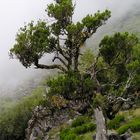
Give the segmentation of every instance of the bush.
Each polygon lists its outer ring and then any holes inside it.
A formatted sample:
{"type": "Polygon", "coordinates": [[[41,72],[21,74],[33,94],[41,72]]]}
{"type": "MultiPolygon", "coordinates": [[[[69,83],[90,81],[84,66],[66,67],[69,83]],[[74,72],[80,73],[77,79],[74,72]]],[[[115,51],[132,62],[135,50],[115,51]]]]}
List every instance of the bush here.
{"type": "Polygon", "coordinates": [[[114,119],[109,121],[107,125],[108,125],[108,129],[116,129],[120,127],[121,123],[125,121],[125,119],[123,115],[117,115],[114,119]]]}
{"type": "Polygon", "coordinates": [[[127,124],[122,126],[117,130],[118,134],[122,134],[126,132],[126,131],[131,127],[127,124]]]}
{"type": "Polygon", "coordinates": [[[90,121],[90,118],[88,117],[82,116],[80,116],[73,121],[71,126],[74,127],[81,126],[81,125],[86,123],[90,121]]]}
{"type": "Polygon", "coordinates": [[[62,74],[57,76],[53,78],[50,78],[47,82],[47,84],[49,88],[49,94],[52,95],[62,95],[64,98],[69,99],[78,99],[81,98],[79,99],[91,98],[89,97],[90,93],[92,96],[93,89],[93,85],[94,85],[92,80],[87,76],[83,76],[79,74],[81,73],[72,72],[70,72],[66,74],[62,74]]]}
{"type": "Polygon", "coordinates": [[[65,129],[61,131],[60,136],[60,140],[81,140],[81,138],[76,135],[78,134],[76,134],[72,131],[70,130],[72,129],[65,129]]]}
{"type": "Polygon", "coordinates": [[[64,140],[75,140],[77,136],[75,136],[77,135],[73,133],[69,133],[69,134],[65,136],[64,140]]]}
{"type": "Polygon", "coordinates": [[[69,133],[70,129],[66,128],[68,129],[65,129],[61,130],[60,135],[60,139],[62,140],[66,139],[65,138],[69,133]]]}
{"type": "Polygon", "coordinates": [[[74,129],[73,130],[74,133],[78,135],[86,133],[92,131],[94,131],[96,127],[96,125],[92,123],[88,123],[90,124],[84,124],[81,126],[79,126],[74,129]]]}
{"type": "Polygon", "coordinates": [[[27,127],[28,120],[30,119],[33,108],[40,104],[43,100],[44,89],[40,87],[33,91],[32,95],[31,95],[28,97],[23,98],[23,99],[14,105],[6,111],[0,114],[0,139],[3,140],[7,139],[8,140],[24,140],[25,136],[25,130],[27,127]]]}
{"type": "Polygon", "coordinates": [[[140,130],[140,121],[136,122],[138,121],[135,122],[130,125],[130,127],[131,131],[135,133],[135,132],[139,132],[140,130]]]}
{"type": "Polygon", "coordinates": [[[72,140],[70,139],[75,140],[82,140],[82,137],[79,135],[84,134],[88,132],[94,131],[96,127],[96,125],[92,123],[87,123],[85,124],[84,124],[80,126],[64,129],[60,132],[60,140],[72,140]]]}
{"type": "Polygon", "coordinates": [[[140,119],[138,118],[136,118],[134,119],[126,124],[126,125],[121,126],[117,131],[119,134],[122,134],[125,133],[129,128],[133,133],[138,132],[140,131],[140,119]]]}

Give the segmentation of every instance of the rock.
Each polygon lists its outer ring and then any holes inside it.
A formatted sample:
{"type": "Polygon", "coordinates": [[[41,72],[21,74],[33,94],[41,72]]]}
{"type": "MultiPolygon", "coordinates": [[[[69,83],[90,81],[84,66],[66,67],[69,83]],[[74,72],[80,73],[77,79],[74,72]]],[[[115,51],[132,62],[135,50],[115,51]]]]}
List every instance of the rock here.
{"type": "Polygon", "coordinates": [[[108,139],[111,140],[121,140],[120,136],[114,133],[113,133],[109,135],[108,139]]]}
{"type": "Polygon", "coordinates": [[[28,124],[28,128],[26,130],[26,140],[37,140],[39,139],[44,140],[48,140],[49,136],[48,137],[48,132],[53,128],[58,126],[68,121],[75,116],[77,114],[68,108],[55,110],[51,108],[47,107],[38,106],[34,109],[32,117],[29,121],[28,124]]]}
{"type": "Polygon", "coordinates": [[[48,140],[49,138],[48,133],[51,129],[56,127],[62,124],[67,122],[67,123],[71,124],[72,120],[70,120],[74,118],[77,116],[81,115],[81,112],[84,113],[87,111],[87,104],[86,102],[84,103],[80,101],[68,101],[70,102],[65,101],[62,97],[58,97],[54,96],[51,101],[47,107],[38,106],[34,109],[32,117],[29,121],[28,123],[28,127],[26,130],[26,140],[35,140],[39,139],[44,140],[48,140]],[[53,104],[51,104],[52,102],[53,100],[53,104]]]}
{"type": "Polygon", "coordinates": [[[132,140],[132,133],[130,129],[119,137],[121,137],[121,140],[132,140]]]}
{"type": "Polygon", "coordinates": [[[73,120],[71,119],[69,120],[68,120],[67,124],[70,125],[71,125],[73,120]]]}
{"type": "Polygon", "coordinates": [[[132,140],[132,136],[130,132],[129,131],[127,132],[126,133],[119,136],[118,134],[113,133],[109,135],[109,140],[132,140]]]}
{"type": "MultiPolygon", "coordinates": [[[[127,132],[119,136],[117,133],[113,133],[109,134],[108,139],[109,140],[132,140],[132,134],[130,130],[127,131],[127,132]]],[[[96,136],[97,135],[93,135],[93,140],[95,140],[96,136]]]]}

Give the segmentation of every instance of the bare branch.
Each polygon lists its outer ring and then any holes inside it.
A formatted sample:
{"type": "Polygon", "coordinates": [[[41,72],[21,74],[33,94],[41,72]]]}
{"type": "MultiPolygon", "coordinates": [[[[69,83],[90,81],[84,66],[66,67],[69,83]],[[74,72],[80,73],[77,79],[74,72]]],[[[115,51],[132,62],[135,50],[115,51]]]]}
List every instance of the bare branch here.
{"type": "Polygon", "coordinates": [[[136,72],[136,70],[130,73],[125,85],[124,86],[123,90],[121,94],[121,96],[124,96],[128,88],[130,87],[133,80],[135,76],[136,72]]]}
{"type": "Polygon", "coordinates": [[[126,102],[131,101],[130,98],[124,99],[126,98],[120,97],[119,96],[116,100],[122,101],[126,102]]]}
{"type": "Polygon", "coordinates": [[[57,58],[66,68],[68,67],[65,61],[61,58],[57,56],[55,56],[52,61],[54,62],[57,58]]]}
{"type": "Polygon", "coordinates": [[[34,63],[37,69],[39,68],[42,69],[58,69],[64,72],[67,72],[67,70],[63,67],[60,65],[55,64],[51,65],[46,65],[37,63],[40,61],[36,58],[35,63],[34,63]]]}
{"type": "Polygon", "coordinates": [[[65,55],[67,54],[64,53],[64,49],[63,51],[62,48],[60,46],[55,49],[65,58],[65,59],[69,61],[69,57],[65,55]]]}

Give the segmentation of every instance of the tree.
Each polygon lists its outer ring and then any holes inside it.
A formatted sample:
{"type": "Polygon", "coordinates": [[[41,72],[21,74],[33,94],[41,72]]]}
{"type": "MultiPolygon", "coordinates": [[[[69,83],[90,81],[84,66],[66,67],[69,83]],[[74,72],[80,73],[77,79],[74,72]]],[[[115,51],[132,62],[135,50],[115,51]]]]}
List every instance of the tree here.
{"type": "MultiPolygon", "coordinates": [[[[79,71],[79,59],[81,47],[85,42],[89,38],[96,32],[98,28],[106,22],[110,16],[110,11],[106,10],[102,13],[98,11],[95,15],[88,15],[80,21],[76,23],[73,21],[73,17],[75,6],[72,2],[72,0],[57,0],[53,3],[47,6],[47,12],[50,22],[42,21],[41,20],[36,23],[32,22],[20,29],[18,35],[17,33],[16,42],[14,46],[10,51],[12,56],[16,56],[19,60],[25,67],[29,67],[32,65],[36,66],[36,68],[45,69],[58,69],[65,73],[72,71],[79,71]],[[52,65],[40,64],[39,61],[44,55],[53,53],[54,55],[52,62],[52,65]],[[60,62],[54,63],[55,59],[60,62]]],[[[101,41],[98,55],[92,56],[95,58],[94,62],[86,72],[90,76],[93,81],[94,85],[93,101],[94,109],[97,125],[97,129],[96,140],[107,140],[106,118],[112,119],[115,115],[121,108],[125,101],[130,102],[134,99],[133,94],[138,91],[140,80],[139,82],[140,64],[140,45],[138,45],[138,40],[135,35],[131,35],[127,33],[116,33],[112,36],[107,36],[101,41]]]]}
{"type": "Polygon", "coordinates": [[[124,33],[115,33],[114,35],[110,36],[105,36],[101,42],[99,46],[100,46],[98,55],[95,57],[95,61],[87,71],[91,76],[92,80],[94,81],[95,85],[94,85],[96,88],[93,95],[93,102],[96,121],[97,125],[97,129],[96,140],[107,140],[107,133],[106,120],[107,118],[112,119],[115,117],[116,113],[118,113],[125,102],[131,102],[134,100],[135,96],[134,97],[135,92],[138,92],[138,81],[135,79],[138,79],[140,72],[140,45],[138,44],[138,40],[136,36],[132,34],[124,33]]]}
{"type": "Polygon", "coordinates": [[[34,22],[32,22],[20,29],[16,37],[16,42],[14,46],[10,51],[11,57],[16,56],[16,57],[26,68],[32,66],[30,65],[34,65],[36,68],[45,69],[58,69],[65,73],[69,71],[79,71],[79,58],[81,46],[82,45],[84,44],[86,40],[92,36],[100,26],[101,26],[106,23],[105,22],[110,16],[111,15],[110,11],[106,10],[102,13],[99,11],[93,15],[88,15],[85,17],[80,21],[76,23],[73,21],[73,17],[75,6],[72,2],[72,0],[55,0],[55,2],[49,5],[48,6],[46,11],[50,21],[49,22],[45,21],[38,21],[36,25],[34,22]],[[54,56],[52,61],[52,65],[42,64],[39,63],[39,61],[44,55],[52,53],[54,54],[54,56]],[[57,63],[54,63],[55,60],[57,60],[57,63]]]}

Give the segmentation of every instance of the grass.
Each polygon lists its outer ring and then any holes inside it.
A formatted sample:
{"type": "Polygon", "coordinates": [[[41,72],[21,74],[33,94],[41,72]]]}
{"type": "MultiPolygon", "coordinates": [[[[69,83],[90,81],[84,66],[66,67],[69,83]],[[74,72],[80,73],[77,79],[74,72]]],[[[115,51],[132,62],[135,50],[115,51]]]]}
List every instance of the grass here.
{"type": "Polygon", "coordinates": [[[83,140],[88,139],[86,140],[90,139],[89,140],[93,137],[91,135],[94,130],[95,130],[96,126],[93,122],[94,121],[90,118],[85,116],[81,116],[77,118],[76,118],[69,127],[65,128],[60,131],[60,140],[83,140]]]}
{"type": "Polygon", "coordinates": [[[93,132],[89,132],[82,135],[83,136],[83,140],[93,140],[93,138],[92,138],[95,133],[95,131],[91,131],[93,132]]]}
{"type": "Polygon", "coordinates": [[[131,139],[135,140],[139,140],[140,138],[140,132],[136,132],[138,133],[133,133],[133,138],[131,139]]]}
{"type": "Polygon", "coordinates": [[[80,126],[86,123],[91,121],[91,118],[83,116],[80,116],[74,120],[71,125],[71,127],[75,127],[80,126]]]}
{"type": "Polygon", "coordinates": [[[124,133],[129,129],[133,132],[136,133],[134,132],[139,132],[140,130],[140,118],[133,118],[132,120],[121,126],[119,126],[121,127],[117,129],[117,131],[119,134],[123,134],[124,133]]]}
{"type": "Polygon", "coordinates": [[[122,123],[126,122],[125,121],[125,117],[122,115],[116,115],[116,117],[112,120],[108,121],[108,125],[107,123],[108,127],[108,129],[112,130],[110,129],[116,129],[120,127],[122,123]]]}
{"type": "MultiPolygon", "coordinates": [[[[111,130],[111,131],[115,132],[116,130],[120,134],[124,133],[130,128],[133,133],[133,140],[139,140],[140,136],[140,108],[136,108],[138,109],[132,109],[128,111],[121,112],[112,120],[108,122],[108,125],[111,130]]],[[[90,140],[94,139],[92,138],[95,133],[95,129],[93,129],[90,131],[82,131],[84,130],[83,128],[85,127],[80,127],[87,124],[92,120],[88,119],[84,119],[84,116],[81,116],[73,121],[71,126],[65,126],[67,127],[63,128],[64,132],[67,137],[66,139],[60,139],[62,140],[69,140],[69,132],[71,133],[70,140],[71,140],[72,137],[73,140],[77,140],[77,136],[80,136],[80,140],[90,140]],[[79,132],[80,129],[80,134],[79,132]]]]}

